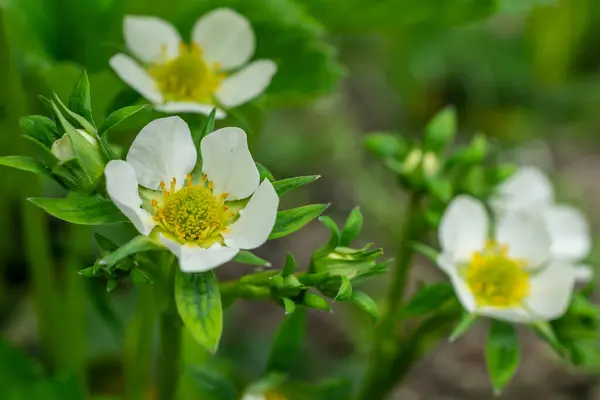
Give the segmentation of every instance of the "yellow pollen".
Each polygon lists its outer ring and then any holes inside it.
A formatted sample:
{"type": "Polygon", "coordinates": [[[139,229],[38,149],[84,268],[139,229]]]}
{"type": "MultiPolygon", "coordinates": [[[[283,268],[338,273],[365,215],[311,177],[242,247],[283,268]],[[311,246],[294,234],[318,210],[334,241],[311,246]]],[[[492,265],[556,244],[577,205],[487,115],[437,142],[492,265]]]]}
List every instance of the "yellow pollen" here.
{"type": "Polygon", "coordinates": [[[159,89],[167,101],[188,101],[201,102],[207,104],[213,104],[213,95],[216,92],[225,76],[220,70],[220,66],[216,63],[211,65],[204,60],[201,47],[194,43],[191,46],[181,43],[179,55],[175,59],[168,60],[166,54],[166,46],[163,50],[163,62],[154,64],[149,67],[148,72],[155,80],[159,89]]]}
{"type": "Polygon", "coordinates": [[[521,305],[524,298],[528,295],[530,290],[529,273],[526,269],[527,264],[524,260],[512,259],[508,256],[508,247],[492,241],[488,241],[483,251],[474,253],[470,263],[466,265],[463,271],[466,282],[473,295],[478,306],[488,306],[500,308],[507,308],[521,305]]]}
{"type": "Polygon", "coordinates": [[[226,229],[226,225],[232,222],[233,213],[225,213],[228,207],[223,204],[227,196],[215,196],[212,191],[212,182],[207,183],[204,176],[201,185],[194,185],[189,173],[186,177],[186,185],[178,190],[176,186],[177,179],[173,178],[170,184],[170,190],[166,189],[164,182],[159,183],[163,194],[162,207],[156,199],[152,199],[152,206],[157,209],[154,218],[162,229],[170,233],[183,242],[195,242],[200,245],[208,246],[221,240],[220,234],[226,229]],[[210,238],[209,242],[201,243],[210,238]]]}

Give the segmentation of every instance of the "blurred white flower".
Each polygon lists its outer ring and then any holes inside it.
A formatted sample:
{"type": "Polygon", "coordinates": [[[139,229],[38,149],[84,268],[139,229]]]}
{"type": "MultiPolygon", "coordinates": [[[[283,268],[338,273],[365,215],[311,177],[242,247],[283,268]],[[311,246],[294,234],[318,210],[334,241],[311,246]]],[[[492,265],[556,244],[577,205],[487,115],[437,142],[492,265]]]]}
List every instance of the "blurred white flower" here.
{"type": "Polygon", "coordinates": [[[561,260],[575,269],[577,281],[588,282],[592,277],[592,270],[590,266],[580,264],[581,260],[588,256],[592,245],[590,228],[586,217],[577,209],[568,205],[555,203],[553,186],[550,180],[539,168],[531,166],[524,166],[497,188],[497,192],[491,202],[493,210],[500,215],[506,212],[532,213],[541,217],[545,223],[551,239],[551,251],[553,258],[561,260]]]}
{"type": "MultiPolygon", "coordinates": [[[[256,60],[248,64],[255,51],[255,36],[249,21],[232,9],[220,8],[206,14],[194,24],[190,45],[185,44],[176,29],[169,23],[159,18],[146,16],[125,16],[123,29],[127,49],[139,62],[121,52],[110,59],[110,64],[120,78],[153,104],[157,110],[169,113],[187,112],[209,114],[216,104],[231,108],[247,102],[260,95],[270,83],[278,67],[272,60],[256,60]]],[[[223,118],[226,113],[218,108],[216,118],[223,118]]]]}
{"type": "Polygon", "coordinates": [[[105,168],[107,194],[116,205],[128,218],[142,235],[157,234],[164,245],[178,257],[181,270],[185,272],[198,272],[210,270],[233,259],[240,249],[251,249],[259,247],[266,241],[274,226],[279,200],[272,184],[266,179],[260,184],[259,173],[249,151],[245,132],[238,128],[222,128],[204,137],[201,143],[202,169],[196,169],[197,154],[189,128],[181,118],[175,116],[155,120],[144,127],[133,142],[125,160],[112,160],[105,168]],[[144,202],[140,196],[138,185],[142,187],[144,202]],[[249,198],[246,204],[242,202],[230,202],[249,198]]]}
{"type": "Polygon", "coordinates": [[[529,214],[507,212],[500,216],[489,239],[490,220],[483,204],[473,198],[463,195],[455,198],[447,208],[442,218],[439,230],[439,239],[442,251],[438,259],[439,266],[449,277],[459,299],[466,310],[475,314],[512,322],[524,323],[550,320],[560,317],[569,305],[575,280],[574,269],[566,268],[563,261],[554,259],[551,252],[551,240],[542,221],[529,214]]]}

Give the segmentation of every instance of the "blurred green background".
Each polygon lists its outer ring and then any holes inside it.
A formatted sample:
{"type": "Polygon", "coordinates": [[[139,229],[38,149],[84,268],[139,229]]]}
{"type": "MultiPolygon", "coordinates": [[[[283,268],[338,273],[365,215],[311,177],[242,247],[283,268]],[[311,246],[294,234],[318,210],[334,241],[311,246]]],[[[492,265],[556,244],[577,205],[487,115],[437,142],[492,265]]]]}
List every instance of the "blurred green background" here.
{"type": "MultiPolygon", "coordinates": [[[[405,198],[391,174],[365,153],[362,144],[365,132],[388,131],[416,138],[428,119],[445,105],[457,106],[461,143],[481,131],[506,148],[505,159],[540,166],[549,172],[558,184],[558,198],[580,206],[590,217],[593,228],[600,219],[600,191],[596,184],[600,166],[598,134],[600,127],[600,2],[593,0],[547,1],[523,0],[236,0],[169,0],[2,0],[0,48],[0,155],[35,154],[36,148],[21,137],[17,119],[22,115],[46,113],[37,97],[55,92],[65,99],[83,67],[90,76],[93,110],[97,120],[119,107],[143,101],[109,70],[108,58],[123,48],[121,25],[124,14],[157,15],[174,23],[185,38],[195,20],[208,10],[222,6],[232,7],[251,20],[257,36],[257,57],[275,59],[280,68],[266,94],[217,126],[238,125],[250,131],[255,157],[278,177],[318,174],[323,178],[282,201],[283,208],[314,202],[333,202],[327,214],[340,223],[355,205],[360,205],[366,219],[361,242],[374,242],[393,255],[405,198]]],[[[97,231],[122,242],[134,233],[130,226],[73,227],[46,216],[23,199],[33,195],[62,196],[59,187],[30,175],[2,168],[0,178],[0,334],[35,360],[45,361],[44,342],[51,336],[36,327],[62,325],[60,367],[50,372],[38,393],[55,393],[47,387],[85,381],[93,399],[116,398],[129,390],[125,382],[131,363],[151,363],[135,354],[136,331],[145,331],[144,340],[153,341],[153,327],[140,325],[137,299],[145,309],[153,306],[146,288],[125,282],[107,296],[104,282],[80,278],[75,272],[92,264],[99,252],[91,234],[97,231]],[[52,307],[53,320],[38,324],[35,309],[52,307]],[[43,291],[48,281],[53,282],[49,297],[32,296],[43,291]]],[[[292,363],[292,378],[312,382],[338,377],[355,382],[360,378],[368,350],[370,323],[363,314],[345,304],[334,304],[332,313],[310,311],[303,355],[292,363]]],[[[479,326],[453,345],[444,343],[415,368],[395,399],[493,399],[484,365],[484,329],[479,326]]],[[[192,362],[224,372],[242,384],[259,378],[284,311],[275,304],[241,302],[226,310],[224,338],[216,360],[198,351],[185,353],[192,362]]],[[[600,399],[600,387],[595,383],[600,364],[584,374],[560,365],[542,343],[524,332],[523,361],[515,380],[501,398],[600,399]]],[[[256,252],[279,267],[290,250],[304,267],[314,249],[327,240],[328,230],[315,222],[290,237],[270,242],[256,252]]],[[[27,381],[26,361],[4,342],[0,348],[0,400],[3,387],[27,381]]],[[[111,139],[126,148],[140,128],[157,114],[146,111],[111,134],[111,139]]],[[[420,259],[412,272],[414,281],[440,279],[437,270],[420,259]]],[[[232,263],[217,270],[219,279],[234,279],[252,268],[232,263]]],[[[377,300],[386,283],[385,276],[366,289],[377,300]]],[[[152,384],[142,381],[144,399],[152,399],[152,384]]],[[[181,398],[200,398],[191,383],[181,398]]],[[[68,398],[42,394],[31,399],[68,398]]]]}

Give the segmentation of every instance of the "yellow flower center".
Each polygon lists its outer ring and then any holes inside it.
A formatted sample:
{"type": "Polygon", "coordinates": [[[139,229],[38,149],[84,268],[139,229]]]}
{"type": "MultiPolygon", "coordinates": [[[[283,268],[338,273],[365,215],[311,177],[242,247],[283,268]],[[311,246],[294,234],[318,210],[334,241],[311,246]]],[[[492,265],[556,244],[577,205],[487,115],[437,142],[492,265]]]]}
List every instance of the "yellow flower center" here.
{"type": "Polygon", "coordinates": [[[524,298],[528,295],[530,288],[529,278],[530,274],[525,268],[527,264],[524,260],[508,258],[508,246],[500,245],[494,241],[489,241],[483,251],[474,253],[470,264],[466,265],[463,271],[466,282],[474,297],[478,306],[488,306],[502,308],[507,308],[521,305],[524,298]]]}
{"type": "Polygon", "coordinates": [[[228,211],[228,207],[224,203],[229,194],[224,193],[217,197],[212,193],[213,183],[207,181],[204,175],[201,185],[194,185],[189,173],[186,178],[187,184],[177,191],[176,187],[176,179],[171,180],[170,190],[166,189],[164,182],[160,183],[162,190],[162,205],[156,200],[151,201],[156,210],[154,218],[165,231],[170,233],[177,239],[184,242],[194,242],[199,245],[208,246],[220,240],[219,234],[225,231],[234,214],[228,211]]]}
{"type": "Polygon", "coordinates": [[[165,62],[151,65],[148,70],[149,74],[154,78],[157,83],[158,88],[163,95],[166,101],[189,101],[198,102],[209,104],[213,104],[213,96],[216,91],[225,77],[225,74],[219,72],[220,66],[217,64],[210,65],[204,60],[201,48],[195,43],[189,46],[181,43],[179,56],[168,61],[166,55],[166,49],[163,50],[165,62]]]}

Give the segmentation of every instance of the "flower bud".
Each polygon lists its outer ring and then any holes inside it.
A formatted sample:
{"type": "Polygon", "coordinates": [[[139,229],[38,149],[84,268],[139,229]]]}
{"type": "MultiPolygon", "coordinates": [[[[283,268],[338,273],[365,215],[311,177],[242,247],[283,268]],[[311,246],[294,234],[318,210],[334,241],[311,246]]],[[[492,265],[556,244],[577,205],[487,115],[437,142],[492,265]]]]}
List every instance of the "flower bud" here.
{"type": "MultiPolygon", "coordinates": [[[[65,133],[61,138],[57,140],[52,144],[51,151],[60,161],[65,161],[75,157],[75,155],[70,137],[65,133]]],[[[101,159],[101,156],[97,139],[89,134],[85,130],[79,129],[75,130],[92,146],[97,150],[97,154],[101,159]]]]}

